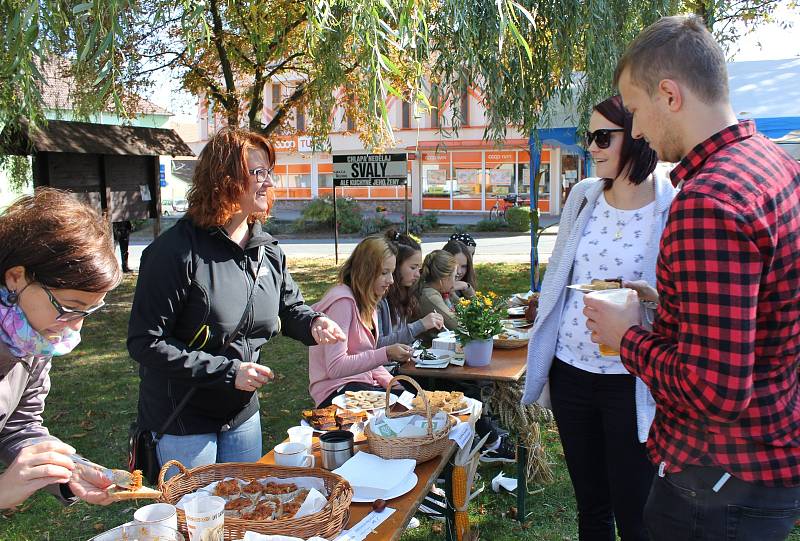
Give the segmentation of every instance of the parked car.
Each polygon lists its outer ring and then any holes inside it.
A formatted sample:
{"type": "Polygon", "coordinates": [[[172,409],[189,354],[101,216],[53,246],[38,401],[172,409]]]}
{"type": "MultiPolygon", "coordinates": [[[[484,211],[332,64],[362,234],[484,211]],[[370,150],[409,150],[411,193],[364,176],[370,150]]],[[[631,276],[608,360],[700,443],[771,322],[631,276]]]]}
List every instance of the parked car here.
{"type": "Polygon", "coordinates": [[[184,199],[177,199],[172,202],[172,208],[174,212],[178,212],[183,213],[188,210],[188,202],[184,199]]]}

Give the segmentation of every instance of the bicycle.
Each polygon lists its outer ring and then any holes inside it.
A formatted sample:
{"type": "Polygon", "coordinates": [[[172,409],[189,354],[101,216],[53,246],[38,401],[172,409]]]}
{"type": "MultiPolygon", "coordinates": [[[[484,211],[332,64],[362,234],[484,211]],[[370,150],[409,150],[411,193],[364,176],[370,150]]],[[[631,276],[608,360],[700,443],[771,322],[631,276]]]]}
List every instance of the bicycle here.
{"type": "Polygon", "coordinates": [[[503,196],[495,195],[495,202],[493,207],[489,211],[489,220],[505,220],[508,208],[520,206],[519,194],[515,193],[511,193],[503,196]]]}

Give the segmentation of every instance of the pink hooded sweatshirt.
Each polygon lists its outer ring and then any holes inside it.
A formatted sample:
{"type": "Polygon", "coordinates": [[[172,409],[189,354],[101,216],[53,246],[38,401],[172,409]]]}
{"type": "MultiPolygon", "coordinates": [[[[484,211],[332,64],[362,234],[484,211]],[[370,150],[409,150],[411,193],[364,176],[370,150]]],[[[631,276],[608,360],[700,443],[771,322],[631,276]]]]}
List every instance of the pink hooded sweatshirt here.
{"type": "MultiPolygon", "coordinates": [[[[314,310],[323,312],[340,326],[347,337],[346,341],[332,344],[311,346],[309,350],[309,392],[317,406],[335,391],[348,383],[358,382],[387,388],[392,377],[383,366],[388,360],[386,347],[376,349],[376,338],[360,319],[355,298],[349,286],[340,284],[330,289],[320,301],[313,306],[314,310]]],[[[377,311],[373,313],[373,327],[378,328],[377,311]]]]}

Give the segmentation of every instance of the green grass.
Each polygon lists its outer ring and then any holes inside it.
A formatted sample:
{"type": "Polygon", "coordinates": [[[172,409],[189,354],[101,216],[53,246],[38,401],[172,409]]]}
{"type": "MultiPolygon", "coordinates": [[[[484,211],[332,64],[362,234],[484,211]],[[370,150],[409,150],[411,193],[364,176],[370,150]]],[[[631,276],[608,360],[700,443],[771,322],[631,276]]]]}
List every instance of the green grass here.
{"type": "MultiPolygon", "coordinates": [[[[125,342],[129,310],[136,278],[128,275],[122,285],[108,296],[108,306],[96,316],[86,320],[83,342],[75,352],[54,362],[52,372],[52,387],[44,417],[51,432],[67,441],[88,458],[109,466],[125,467],[128,426],[135,416],[138,387],[137,365],[128,357],[125,342]]],[[[574,500],[556,430],[551,426],[543,429],[546,447],[554,462],[555,482],[534,494],[527,499],[530,514],[523,526],[509,516],[516,515],[516,500],[509,494],[493,494],[487,485],[502,467],[482,465],[479,471],[488,490],[474,502],[470,510],[471,520],[480,529],[483,538],[495,541],[511,540],[562,541],[577,539],[574,500]]],[[[0,541],[42,540],[79,541],[131,519],[135,504],[124,502],[103,508],[80,503],[66,509],[47,494],[37,494],[24,503],[16,512],[6,512],[0,520],[0,541]]],[[[261,360],[276,372],[276,382],[265,387],[261,395],[264,448],[269,449],[286,437],[286,429],[296,424],[300,410],[312,404],[307,392],[308,377],[306,348],[297,342],[280,337],[262,350],[261,360]]],[[[290,262],[290,268],[308,300],[316,301],[335,280],[333,262],[329,260],[297,260],[290,262]]],[[[528,290],[528,267],[523,264],[478,265],[482,290],[492,289],[503,295],[528,290]]],[[[403,541],[417,541],[442,538],[441,525],[422,519],[422,526],[403,535],[403,541]]],[[[515,476],[514,466],[504,466],[505,475],[515,476]]],[[[800,541],[800,532],[796,531],[790,539],[800,541]]]]}

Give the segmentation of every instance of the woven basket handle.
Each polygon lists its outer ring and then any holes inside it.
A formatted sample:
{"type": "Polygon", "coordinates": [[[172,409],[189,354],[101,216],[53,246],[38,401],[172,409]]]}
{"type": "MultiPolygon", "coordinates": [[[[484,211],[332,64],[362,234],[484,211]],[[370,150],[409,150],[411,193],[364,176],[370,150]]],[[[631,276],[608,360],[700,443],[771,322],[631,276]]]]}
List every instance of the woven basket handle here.
{"type": "Polygon", "coordinates": [[[176,460],[170,460],[163,465],[159,473],[158,482],[158,489],[164,493],[165,475],[171,466],[176,466],[182,474],[186,474],[188,470],[182,463],[176,460]]]}
{"type": "Polygon", "coordinates": [[[395,413],[390,411],[391,407],[390,403],[391,395],[391,389],[394,383],[401,380],[409,382],[417,391],[417,396],[421,396],[423,401],[426,416],[428,423],[427,429],[429,438],[433,436],[432,408],[431,407],[427,395],[415,380],[410,377],[403,375],[398,375],[393,377],[386,389],[385,410],[386,417],[392,418],[407,415],[407,412],[403,412],[395,413]]]}

